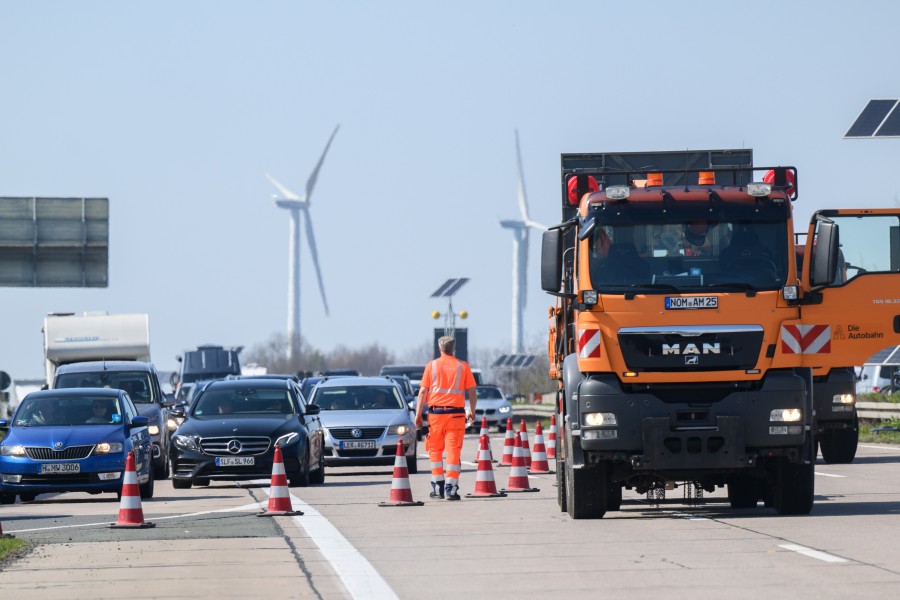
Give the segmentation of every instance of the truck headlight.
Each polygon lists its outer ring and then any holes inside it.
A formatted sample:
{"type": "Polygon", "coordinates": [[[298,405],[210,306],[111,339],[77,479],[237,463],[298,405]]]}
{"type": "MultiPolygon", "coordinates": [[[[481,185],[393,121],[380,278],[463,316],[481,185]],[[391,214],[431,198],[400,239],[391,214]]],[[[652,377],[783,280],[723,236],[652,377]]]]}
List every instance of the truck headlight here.
{"type": "Polygon", "coordinates": [[[617,421],[615,413],[584,413],[584,426],[617,426],[617,421]]]}
{"type": "Polygon", "coordinates": [[[121,453],[123,450],[123,444],[120,442],[106,442],[104,443],[100,443],[95,446],[93,453],[95,455],[104,455],[112,453],[121,453]]]}
{"type": "Polygon", "coordinates": [[[295,432],[293,432],[283,435],[276,439],[275,444],[277,446],[287,446],[295,442],[299,441],[299,434],[295,432]]]}
{"type": "Polygon", "coordinates": [[[776,409],[771,411],[770,417],[770,421],[775,422],[801,422],[803,415],[802,410],[795,408],[787,408],[783,409],[776,409]]]}
{"type": "Polygon", "coordinates": [[[5,456],[15,456],[20,457],[26,455],[25,447],[21,445],[2,445],[0,448],[0,455],[5,456]]]}
{"type": "Polygon", "coordinates": [[[394,425],[388,428],[388,435],[403,435],[410,431],[410,427],[407,425],[401,424],[399,425],[394,425]]]}
{"type": "Polygon", "coordinates": [[[196,439],[190,436],[180,435],[176,435],[172,437],[174,445],[180,449],[185,450],[198,451],[200,450],[196,439]]]}
{"type": "Polygon", "coordinates": [[[855,398],[854,394],[835,394],[833,397],[833,404],[851,405],[855,403],[855,398]]]}

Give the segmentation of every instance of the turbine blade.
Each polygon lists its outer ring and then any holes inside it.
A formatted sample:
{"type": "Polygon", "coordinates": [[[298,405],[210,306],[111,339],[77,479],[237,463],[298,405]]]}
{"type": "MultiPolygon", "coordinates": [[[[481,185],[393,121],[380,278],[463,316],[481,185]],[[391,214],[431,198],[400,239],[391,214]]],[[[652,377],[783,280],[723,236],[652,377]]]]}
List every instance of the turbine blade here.
{"type": "Polygon", "coordinates": [[[520,283],[521,287],[520,291],[521,297],[521,302],[523,309],[527,304],[527,292],[528,288],[527,281],[528,264],[529,244],[529,231],[527,227],[523,231],[522,239],[520,245],[520,262],[521,276],[520,283]]]}
{"type": "Polygon", "coordinates": [[[324,306],[326,317],[329,314],[327,301],[323,281],[322,274],[318,259],[310,213],[309,209],[304,209],[305,216],[304,220],[306,237],[311,254],[318,282],[318,285],[324,306]]]}
{"type": "Polygon", "coordinates": [[[266,172],[265,176],[279,191],[285,199],[292,200],[296,200],[298,201],[302,199],[293,192],[289,190],[283,185],[272,177],[266,172]]]}
{"type": "Polygon", "coordinates": [[[518,186],[517,190],[518,200],[521,216],[524,221],[529,221],[528,213],[527,200],[524,179],[522,162],[519,139],[518,131],[516,128],[515,133],[517,161],[517,166],[518,186]]]}
{"type": "Polygon", "coordinates": [[[335,136],[340,126],[339,123],[335,128],[325,147],[325,148],[306,184],[305,200],[309,202],[314,188],[317,181],[318,174],[324,161],[326,155],[335,136]]]}
{"type": "Polygon", "coordinates": [[[525,223],[526,227],[540,230],[545,231],[549,228],[548,227],[539,223],[530,220],[526,220],[525,223]]]}

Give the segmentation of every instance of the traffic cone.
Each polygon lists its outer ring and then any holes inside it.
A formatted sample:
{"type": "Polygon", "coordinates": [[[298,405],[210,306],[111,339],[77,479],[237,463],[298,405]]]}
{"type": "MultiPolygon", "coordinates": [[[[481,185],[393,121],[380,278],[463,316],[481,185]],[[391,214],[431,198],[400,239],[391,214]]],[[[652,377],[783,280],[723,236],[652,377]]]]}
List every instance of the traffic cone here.
{"type": "MultiPolygon", "coordinates": [[[[489,433],[486,416],[483,416],[479,433],[479,441],[483,435],[488,435],[489,433]]],[[[476,463],[480,458],[480,447],[476,457],[476,463]]]]}
{"type": "Polygon", "coordinates": [[[507,421],[503,452],[501,460],[501,466],[512,466],[515,442],[513,438],[518,437],[514,434],[511,418],[508,418],[507,421]]]}
{"type": "Polygon", "coordinates": [[[550,419],[550,428],[548,432],[548,436],[546,448],[546,454],[548,459],[556,459],[557,429],[556,417],[554,413],[550,419]]]}
{"type": "Polygon", "coordinates": [[[422,506],[425,504],[420,501],[413,501],[411,491],[409,480],[408,467],[402,440],[400,440],[397,447],[390,493],[388,502],[382,502],[378,505],[383,507],[404,506],[422,506]]]}
{"type": "Polygon", "coordinates": [[[535,433],[534,450],[531,463],[529,470],[529,474],[549,474],[551,471],[547,459],[541,424],[539,420],[536,425],[535,433]]]}
{"type": "Polygon", "coordinates": [[[490,449],[489,436],[486,434],[480,436],[480,446],[479,455],[474,493],[465,495],[468,498],[491,497],[506,497],[506,494],[497,491],[492,469],[492,463],[490,449]]]}
{"type": "Polygon", "coordinates": [[[282,456],[281,447],[276,445],[275,447],[272,473],[267,510],[256,515],[260,517],[277,516],[286,516],[303,515],[304,513],[300,511],[295,511],[292,507],[286,474],[282,456]]]}
{"type": "Polygon", "coordinates": [[[519,435],[522,442],[523,454],[525,458],[525,466],[530,468],[531,462],[531,455],[528,438],[528,434],[525,420],[521,419],[519,435]]]}
{"type": "Polygon", "coordinates": [[[136,471],[134,454],[130,451],[127,456],[120,502],[120,507],[117,523],[110,524],[110,528],[149,528],[156,527],[154,523],[144,521],[139,488],[136,471]]]}
{"type": "Polygon", "coordinates": [[[505,492],[536,492],[540,489],[530,487],[527,470],[524,460],[524,455],[520,436],[515,436],[515,441],[513,461],[510,471],[508,486],[500,491],[505,492]]]}

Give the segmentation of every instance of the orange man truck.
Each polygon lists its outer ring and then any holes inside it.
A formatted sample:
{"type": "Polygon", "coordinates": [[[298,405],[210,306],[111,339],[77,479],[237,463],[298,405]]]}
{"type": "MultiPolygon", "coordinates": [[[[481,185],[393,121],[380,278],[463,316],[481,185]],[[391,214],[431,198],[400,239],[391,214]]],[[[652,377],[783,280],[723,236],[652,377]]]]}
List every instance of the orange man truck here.
{"type": "MultiPolygon", "coordinates": [[[[754,508],[760,501],[780,514],[807,514],[813,509],[815,448],[832,432],[855,427],[855,406],[847,365],[859,364],[882,348],[900,343],[900,209],[839,209],[818,211],[811,217],[801,264],[797,263],[792,211],[799,184],[796,167],[754,167],[751,149],[674,152],[563,154],[561,162],[562,222],[545,232],[542,242],[541,287],[558,299],[550,310],[549,353],[551,378],[558,382],[559,435],[557,461],[559,507],[573,518],[598,518],[620,506],[624,488],[661,500],[666,490],[681,486],[692,499],[725,486],[732,508],[754,508]],[[839,265],[843,259],[858,267],[845,278],[839,265]]],[[[832,445],[856,449],[855,429],[832,445]]]]}

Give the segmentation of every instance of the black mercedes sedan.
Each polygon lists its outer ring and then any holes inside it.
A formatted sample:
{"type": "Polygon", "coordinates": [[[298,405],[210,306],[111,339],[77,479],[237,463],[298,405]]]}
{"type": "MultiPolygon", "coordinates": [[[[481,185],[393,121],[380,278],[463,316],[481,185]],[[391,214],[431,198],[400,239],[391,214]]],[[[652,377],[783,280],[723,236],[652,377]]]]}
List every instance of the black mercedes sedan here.
{"type": "Polygon", "coordinates": [[[275,446],[280,446],[289,485],[303,487],[324,482],[325,468],[323,449],[324,432],[319,419],[319,406],[307,405],[295,381],[274,379],[236,379],[211,382],[188,407],[178,406],[173,409],[173,416],[184,419],[172,437],[172,479],[174,487],[180,489],[209,485],[210,480],[242,480],[271,478],[275,446]]]}

